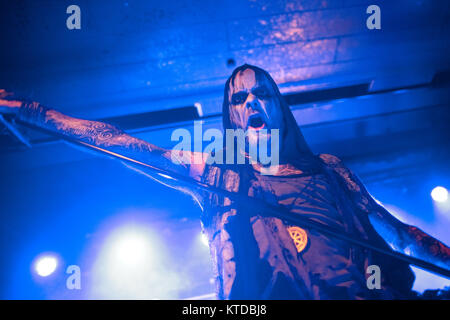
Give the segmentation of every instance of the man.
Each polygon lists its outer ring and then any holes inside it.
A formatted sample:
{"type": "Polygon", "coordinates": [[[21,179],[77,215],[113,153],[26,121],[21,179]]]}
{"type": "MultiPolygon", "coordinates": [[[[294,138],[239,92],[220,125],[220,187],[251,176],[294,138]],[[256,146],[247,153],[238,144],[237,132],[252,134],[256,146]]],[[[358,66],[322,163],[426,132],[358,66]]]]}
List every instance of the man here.
{"type": "MultiPolygon", "coordinates": [[[[20,120],[127,157],[187,176],[209,185],[285,208],[293,215],[297,215],[368,242],[386,250],[409,251],[413,256],[450,268],[450,248],[415,227],[404,224],[391,215],[370,196],[360,181],[334,156],[324,154],[317,156],[310,151],[289,108],[283,99],[276,84],[267,72],[254,66],[244,65],[235,69],[225,86],[223,106],[223,129],[241,129],[247,131],[246,147],[258,142],[248,137],[261,133],[273,144],[270,131],[266,134],[262,130],[279,129],[279,168],[273,174],[262,174],[265,166],[259,162],[216,164],[206,164],[207,155],[201,155],[203,162],[193,161],[188,163],[172,160],[177,157],[198,158],[199,154],[166,150],[130,136],[110,124],[73,118],[34,102],[28,103],[9,99],[4,90],[0,102],[2,112],[13,114],[20,120]]],[[[388,257],[318,232],[293,225],[274,214],[265,212],[264,206],[253,207],[247,203],[235,201],[219,194],[195,191],[195,195],[203,209],[201,219],[204,230],[208,237],[216,274],[217,294],[220,299],[375,299],[411,298],[414,276],[408,265],[388,257]],[[370,290],[366,283],[366,272],[369,265],[378,265],[381,272],[381,288],[370,290]]],[[[185,187],[150,174],[153,178],[180,189],[185,187]]],[[[226,146],[224,153],[231,152],[226,146]]],[[[247,149],[241,150],[247,156],[247,149]]]]}

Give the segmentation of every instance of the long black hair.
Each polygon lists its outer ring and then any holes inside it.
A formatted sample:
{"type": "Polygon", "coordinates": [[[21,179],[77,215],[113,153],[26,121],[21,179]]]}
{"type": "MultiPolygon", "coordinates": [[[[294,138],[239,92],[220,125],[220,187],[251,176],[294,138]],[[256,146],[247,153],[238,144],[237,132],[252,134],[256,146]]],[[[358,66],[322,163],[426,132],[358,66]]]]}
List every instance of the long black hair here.
{"type": "MultiPolygon", "coordinates": [[[[281,94],[277,85],[268,72],[258,67],[249,64],[245,64],[236,68],[226,82],[224,89],[224,95],[222,108],[223,116],[223,125],[224,133],[226,129],[233,129],[233,127],[230,116],[231,101],[230,92],[230,86],[234,85],[234,81],[238,73],[248,69],[254,70],[256,76],[260,78],[263,77],[268,80],[275,94],[275,99],[277,99],[280,106],[285,127],[283,134],[280,138],[286,142],[282,144],[283,148],[296,149],[298,156],[296,159],[303,158],[303,160],[315,158],[313,154],[305,140],[303,135],[287,103],[281,94]]],[[[282,150],[280,150],[280,155],[282,154],[282,150]]]]}

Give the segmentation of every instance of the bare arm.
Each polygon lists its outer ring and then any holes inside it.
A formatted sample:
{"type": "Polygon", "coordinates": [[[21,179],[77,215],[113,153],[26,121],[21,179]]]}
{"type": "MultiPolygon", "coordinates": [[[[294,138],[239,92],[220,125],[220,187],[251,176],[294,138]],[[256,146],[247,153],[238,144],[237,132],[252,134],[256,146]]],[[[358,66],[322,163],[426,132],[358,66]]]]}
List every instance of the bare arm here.
{"type": "MultiPolygon", "coordinates": [[[[170,171],[190,176],[196,179],[200,178],[204,165],[201,164],[195,165],[171,161],[174,155],[171,150],[164,149],[142,140],[129,135],[120,129],[112,125],[103,122],[86,120],[76,118],[68,116],[56,110],[50,109],[36,102],[24,102],[6,99],[7,94],[4,90],[0,90],[0,112],[12,114],[19,120],[62,135],[109,151],[136,160],[170,171]]],[[[193,153],[187,156],[194,157],[193,153]]],[[[179,154],[180,159],[183,156],[179,154]]]]}
{"type": "Polygon", "coordinates": [[[404,223],[397,219],[382,206],[376,202],[356,175],[351,172],[337,157],[330,155],[321,155],[321,158],[328,164],[345,180],[348,187],[358,208],[368,213],[371,222],[377,232],[396,250],[433,263],[446,268],[450,269],[450,248],[438,240],[424,232],[418,228],[404,223]]]}

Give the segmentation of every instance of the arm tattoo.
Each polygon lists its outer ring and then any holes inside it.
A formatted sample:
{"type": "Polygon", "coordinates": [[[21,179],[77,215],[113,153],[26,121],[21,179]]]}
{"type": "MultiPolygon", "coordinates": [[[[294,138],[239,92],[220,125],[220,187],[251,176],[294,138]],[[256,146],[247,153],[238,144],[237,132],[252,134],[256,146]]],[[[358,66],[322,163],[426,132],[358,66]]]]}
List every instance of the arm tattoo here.
{"type": "MultiPolygon", "coordinates": [[[[188,165],[181,163],[176,165],[171,158],[171,151],[160,148],[145,141],[131,136],[113,125],[97,121],[92,121],[74,118],[63,114],[55,110],[50,109],[35,102],[24,102],[19,110],[18,118],[23,121],[54,132],[88,143],[149,164],[154,165],[162,169],[181,174],[189,174],[189,169],[188,165]]],[[[184,186],[175,180],[165,179],[151,171],[145,172],[144,168],[132,164],[124,163],[127,166],[165,185],[189,194],[200,204],[202,200],[201,194],[184,186]]]]}
{"type": "Polygon", "coordinates": [[[149,144],[143,141],[128,135],[121,130],[109,124],[103,122],[86,120],[73,118],[54,110],[50,110],[46,112],[45,121],[46,124],[55,128],[57,132],[61,132],[70,136],[98,146],[109,147],[120,146],[126,148],[130,148],[137,151],[151,151],[149,144]]]}
{"type": "Polygon", "coordinates": [[[431,258],[437,259],[445,261],[447,265],[450,265],[450,248],[441,242],[424,232],[418,228],[413,226],[408,226],[407,230],[406,230],[408,237],[409,242],[415,245],[410,249],[415,252],[417,255],[426,254],[431,258]]]}
{"type": "Polygon", "coordinates": [[[50,109],[35,102],[24,102],[19,110],[19,119],[35,125],[91,144],[109,149],[121,149],[127,152],[136,154],[156,151],[157,154],[161,155],[166,151],[160,148],[140,139],[131,136],[127,134],[120,129],[112,125],[103,122],[86,120],[74,118],[63,114],[55,110],[50,109]]]}
{"type": "Polygon", "coordinates": [[[341,176],[345,182],[354,202],[358,208],[369,214],[370,220],[378,233],[389,243],[399,251],[409,251],[414,256],[443,265],[449,266],[450,262],[450,249],[444,244],[416,227],[403,223],[392,215],[381,205],[376,202],[356,175],[347,168],[343,164],[337,157],[330,155],[321,155],[321,158],[341,176]]]}

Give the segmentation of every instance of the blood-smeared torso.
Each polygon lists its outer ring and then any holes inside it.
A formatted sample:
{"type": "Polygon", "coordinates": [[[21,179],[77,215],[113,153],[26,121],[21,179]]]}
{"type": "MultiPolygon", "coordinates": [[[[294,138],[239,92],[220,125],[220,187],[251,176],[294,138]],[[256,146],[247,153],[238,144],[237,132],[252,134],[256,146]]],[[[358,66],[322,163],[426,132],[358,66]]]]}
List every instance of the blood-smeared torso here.
{"type": "MultiPolygon", "coordinates": [[[[214,195],[209,197],[202,221],[210,242],[211,252],[217,274],[217,285],[218,297],[222,299],[341,299],[392,298],[397,297],[389,287],[376,291],[367,289],[365,271],[370,261],[359,254],[358,261],[354,260],[355,254],[348,243],[315,231],[294,226],[278,218],[261,214],[261,209],[244,206],[237,206],[228,199],[214,195]]],[[[346,220],[337,208],[334,194],[326,175],[320,172],[313,174],[297,174],[285,176],[268,176],[257,174],[244,186],[240,182],[240,176],[234,171],[215,167],[208,167],[205,182],[236,192],[243,186],[249,196],[261,199],[267,202],[284,206],[293,214],[301,216],[343,232],[347,232],[346,220]]]]}

